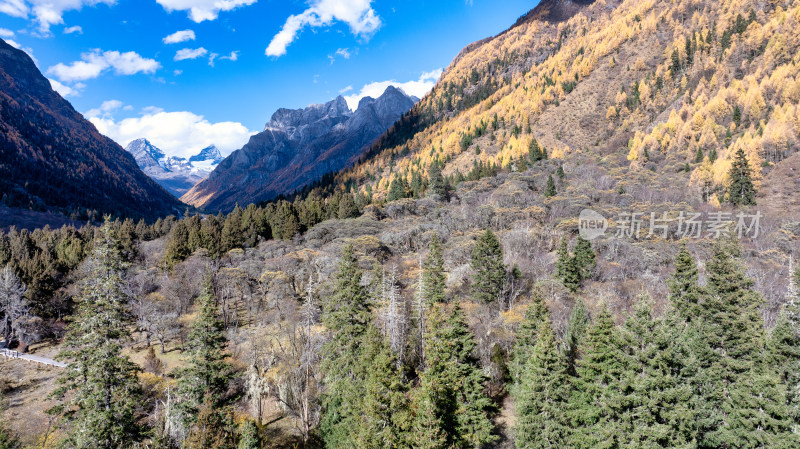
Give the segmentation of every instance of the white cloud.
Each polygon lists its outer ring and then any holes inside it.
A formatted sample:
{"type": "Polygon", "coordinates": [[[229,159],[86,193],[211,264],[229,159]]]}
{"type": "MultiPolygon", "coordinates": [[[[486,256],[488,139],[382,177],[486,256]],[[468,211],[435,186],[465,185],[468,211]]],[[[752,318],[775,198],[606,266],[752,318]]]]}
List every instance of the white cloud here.
{"type": "Polygon", "coordinates": [[[342,94],[346,93],[353,90],[353,87],[350,85],[348,85],[348,86],[340,90],[339,93],[342,94]]]}
{"type": "Polygon", "coordinates": [[[61,83],[57,81],[52,79],[48,79],[51,85],[52,89],[59,93],[63,97],[77,96],[84,87],[85,89],[85,85],[81,83],[78,83],[72,86],[68,86],[61,83]]]}
{"type": "Polygon", "coordinates": [[[14,37],[15,33],[11,30],[9,30],[4,28],[0,28],[0,37],[5,38],[10,38],[14,37]]]}
{"type": "Polygon", "coordinates": [[[161,108],[153,107],[143,108],[141,116],[115,120],[112,115],[122,104],[111,99],[99,108],[90,110],[86,115],[102,134],[107,135],[121,145],[126,146],[134,139],[145,137],[169,156],[189,157],[201,149],[214,143],[225,156],[243,146],[256,131],[251,131],[239,122],[223,122],[211,123],[202,116],[187,111],[165,112],[161,108]]]}
{"type": "Polygon", "coordinates": [[[75,25],[77,26],[68,27],[63,30],[64,34],[74,34],[72,33],[82,34],[83,32],[82,28],[83,27],[75,25]]]}
{"type": "MultiPolygon", "coordinates": [[[[344,97],[351,110],[355,110],[358,104],[361,99],[368,96],[376,98],[383,94],[389,85],[402,89],[406,94],[421,98],[431,90],[443,73],[443,69],[438,69],[430,72],[424,72],[418,80],[403,82],[398,82],[394,80],[369,83],[361,88],[360,92],[350,95],[344,97]]],[[[341,94],[353,88],[349,85],[341,94]]]]}
{"type": "Polygon", "coordinates": [[[123,107],[124,105],[121,101],[112,99],[103,102],[99,108],[95,108],[90,110],[85,114],[87,117],[112,118],[112,114],[117,110],[123,107]]]}
{"type": "Polygon", "coordinates": [[[196,39],[195,32],[192,30],[188,29],[186,30],[177,31],[163,38],[163,42],[166,44],[170,44],[179,43],[196,39]]]}
{"type": "Polygon", "coordinates": [[[299,14],[288,17],[281,30],[274,36],[265,52],[266,55],[278,57],[284,55],[289,44],[293,42],[301,30],[306,27],[317,27],[328,26],[337,21],[346,22],[350,27],[351,31],[354,35],[367,36],[377,30],[381,25],[381,21],[371,6],[371,0],[314,0],[309,8],[299,14]]]}
{"type": "Polygon", "coordinates": [[[0,0],[0,12],[14,17],[25,18],[27,17],[29,12],[29,8],[25,1],[21,0],[0,0]]]}
{"type": "Polygon", "coordinates": [[[75,61],[69,64],[59,63],[51,67],[46,71],[63,82],[70,82],[95,78],[108,69],[114,69],[115,73],[123,75],[132,75],[138,73],[152,74],[162,66],[157,61],[143,57],[132,51],[128,52],[108,51],[102,52],[96,49],[88,53],[82,53],[80,61],[75,61]]]}
{"type": "Polygon", "coordinates": [[[211,67],[215,67],[215,63],[216,59],[222,60],[237,61],[238,59],[238,55],[239,51],[232,51],[229,55],[221,56],[217,53],[209,53],[209,64],[211,67]]]}
{"type": "Polygon", "coordinates": [[[197,23],[207,20],[216,20],[220,11],[229,11],[242,6],[247,6],[256,3],[257,0],[158,0],[156,1],[169,12],[177,10],[188,11],[189,18],[197,23]]]}
{"type": "Polygon", "coordinates": [[[337,56],[339,56],[345,59],[349,59],[352,55],[349,49],[347,48],[338,48],[334,54],[328,55],[328,57],[332,65],[335,61],[337,56]]]}
{"type": "Polygon", "coordinates": [[[15,17],[26,18],[31,17],[34,21],[38,23],[38,31],[42,34],[49,35],[51,26],[64,23],[62,16],[65,11],[74,10],[79,10],[84,6],[93,6],[101,4],[113,5],[117,0],[0,0],[0,12],[15,17]]]}
{"type": "Polygon", "coordinates": [[[339,48],[335,53],[336,55],[341,56],[345,59],[349,59],[351,56],[349,49],[345,48],[339,48]]]}
{"type": "Polygon", "coordinates": [[[174,57],[174,61],[180,61],[190,59],[196,59],[203,56],[209,52],[205,48],[201,47],[196,49],[186,48],[177,51],[174,57]]]}

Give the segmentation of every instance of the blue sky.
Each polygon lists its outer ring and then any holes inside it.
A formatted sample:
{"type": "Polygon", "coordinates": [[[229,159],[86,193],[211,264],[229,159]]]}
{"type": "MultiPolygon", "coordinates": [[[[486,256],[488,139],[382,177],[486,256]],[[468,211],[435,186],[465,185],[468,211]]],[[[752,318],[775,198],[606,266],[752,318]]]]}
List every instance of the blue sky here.
{"type": "Polygon", "coordinates": [[[468,43],[503,31],[538,2],[534,0],[414,0],[402,2],[359,0],[0,0],[0,37],[31,54],[39,67],[65,97],[103,132],[124,145],[135,137],[147,137],[168,154],[188,156],[213,142],[226,153],[240,147],[252,133],[259,131],[278,107],[296,108],[327,101],[342,93],[354,105],[362,94],[378,95],[389,82],[419,96],[432,86],[441,70],[468,43]]]}

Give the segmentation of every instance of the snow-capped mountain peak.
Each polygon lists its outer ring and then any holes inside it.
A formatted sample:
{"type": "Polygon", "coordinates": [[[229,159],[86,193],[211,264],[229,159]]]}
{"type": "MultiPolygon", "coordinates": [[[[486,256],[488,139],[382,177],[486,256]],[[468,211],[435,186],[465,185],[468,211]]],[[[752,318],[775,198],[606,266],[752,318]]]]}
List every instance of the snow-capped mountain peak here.
{"type": "Polygon", "coordinates": [[[139,138],[129,143],[125,149],[133,155],[138,165],[144,172],[178,198],[195,184],[205,178],[223,159],[221,153],[214,144],[200,150],[197,154],[187,158],[176,156],[168,156],[160,149],[144,138],[139,138]]]}

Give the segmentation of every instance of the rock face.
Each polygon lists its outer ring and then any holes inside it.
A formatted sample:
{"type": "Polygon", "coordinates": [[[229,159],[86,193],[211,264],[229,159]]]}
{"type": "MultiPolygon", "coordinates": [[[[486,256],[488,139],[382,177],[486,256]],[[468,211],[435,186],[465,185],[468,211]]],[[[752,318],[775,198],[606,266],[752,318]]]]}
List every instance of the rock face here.
{"type": "Polygon", "coordinates": [[[562,22],[567,20],[579,12],[584,7],[592,4],[596,0],[542,0],[536,7],[520,18],[514,26],[533,21],[538,20],[554,23],[562,22]]]}
{"type": "Polygon", "coordinates": [[[198,154],[188,158],[176,157],[168,157],[159,149],[146,139],[140,138],[129,143],[125,150],[133,155],[139,167],[146,174],[175,196],[180,197],[196,184],[208,176],[218,164],[223,160],[219,151],[214,145],[204,148],[198,154]]]}
{"type": "Polygon", "coordinates": [[[182,211],[184,206],[140,170],[133,157],[110,139],[104,136],[53,89],[28,55],[0,40],[0,196],[3,204],[15,208],[43,211],[86,217],[87,210],[132,217],[154,218],[182,211]]]}
{"type": "Polygon", "coordinates": [[[321,178],[324,174],[338,171],[354,163],[366,150],[370,144],[382,134],[416,103],[417,99],[390,85],[378,99],[367,97],[361,100],[355,112],[350,111],[344,98],[340,96],[327,103],[296,110],[282,109],[276,111],[261,133],[254,135],[246,145],[229,156],[204,180],[195,186],[181,198],[185,202],[212,212],[231,210],[237,202],[242,205],[273,199],[282,194],[288,194],[321,178]]]}

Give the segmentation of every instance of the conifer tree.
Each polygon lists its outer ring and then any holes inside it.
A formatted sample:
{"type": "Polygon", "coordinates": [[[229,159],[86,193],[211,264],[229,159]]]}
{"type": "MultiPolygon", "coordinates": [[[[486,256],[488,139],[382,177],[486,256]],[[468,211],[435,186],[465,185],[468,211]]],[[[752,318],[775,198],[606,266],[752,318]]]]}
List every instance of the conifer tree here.
{"type": "Polygon", "coordinates": [[[328,388],[322,399],[323,413],[320,425],[321,436],[328,448],[350,448],[355,446],[356,435],[352,430],[358,428],[362,413],[363,383],[366,376],[366,371],[363,357],[364,341],[371,322],[371,315],[369,307],[369,292],[361,283],[363,272],[359,267],[351,244],[344,248],[334,280],[334,292],[324,305],[322,319],[323,323],[330,333],[330,338],[323,349],[324,358],[322,368],[328,388]]]}
{"type": "Polygon", "coordinates": [[[579,448],[617,447],[626,438],[620,433],[624,430],[620,424],[624,411],[623,381],[625,374],[629,370],[628,361],[623,352],[623,341],[608,309],[605,305],[594,322],[586,332],[584,356],[577,361],[578,377],[573,380],[574,390],[570,400],[573,418],[576,428],[571,437],[571,447],[579,448]]]}
{"type": "Polygon", "coordinates": [[[446,302],[445,284],[446,280],[446,274],[444,270],[444,262],[442,252],[442,246],[438,235],[434,233],[429,246],[429,252],[423,264],[422,285],[425,302],[429,305],[446,302]]]}
{"type": "Polygon", "coordinates": [[[233,419],[233,412],[230,406],[215,407],[211,396],[206,396],[204,401],[199,409],[196,421],[190,429],[187,437],[182,446],[185,449],[232,449],[236,448],[236,431],[233,419]]]}
{"type": "Polygon", "coordinates": [[[567,239],[564,235],[561,240],[557,249],[557,258],[555,263],[556,277],[563,279],[566,275],[569,269],[568,265],[571,258],[569,251],[568,243],[567,239]]]}
{"type": "Polygon", "coordinates": [[[225,253],[230,250],[236,248],[241,248],[244,240],[242,229],[242,220],[243,212],[237,203],[235,208],[228,214],[224,221],[222,229],[220,245],[222,253],[225,253]]]}
{"type": "Polygon", "coordinates": [[[183,261],[190,255],[189,238],[188,230],[183,220],[176,223],[172,230],[164,255],[164,262],[167,269],[171,271],[174,267],[174,266],[183,261]]]}
{"type": "Polygon", "coordinates": [[[578,236],[574,251],[574,262],[575,268],[581,281],[589,279],[593,276],[596,265],[596,257],[590,241],[587,240],[580,236],[578,236]]]}
{"type": "Polygon", "coordinates": [[[552,176],[553,175],[548,175],[547,183],[545,188],[544,195],[548,198],[553,197],[557,194],[555,182],[552,176]]]}
{"type": "Polygon", "coordinates": [[[66,425],[67,433],[64,443],[65,447],[82,448],[111,449],[134,447],[143,434],[135,412],[141,402],[141,392],[137,377],[139,368],[122,354],[122,341],[130,336],[127,318],[127,298],[123,291],[122,274],[124,267],[118,252],[118,245],[113,236],[110,220],[107,216],[95,242],[95,248],[90,260],[90,271],[82,286],[77,302],[77,311],[67,330],[63,345],[66,349],[59,354],[59,358],[66,360],[69,366],[61,372],[53,397],[63,401],[50,411],[61,415],[66,425]]]}
{"type": "Polygon", "coordinates": [[[445,441],[444,446],[428,446],[437,447],[477,448],[497,438],[492,434],[493,426],[488,414],[491,401],[483,393],[485,377],[478,361],[473,354],[476,344],[458,304],[449,305],[439,304],[432,308],[425,344],[426,366],[420,377],[420,385],[414,394],[422,398],[415,401],[431,407],[430,411],[421,410],[419,406],[414,409],[418,412],[414,424],[414,438],[423,441],[445,441]]]}
{"type": "Polygon", "coordinates": [[[740,206],[755,205],[756,201],[755,196],[757,192],[753,183],[752,172],[749,162],[743,150],[739,148],[734,157],[731,168],[729,172],[730,180],[730,185],[728,191],[728,200],[734,206],[740,206]]]}
{"type": "Polygon", "coordinates": [[[542,326],[549,317],[549,312],[541,295],[535,294],[531,303],[528,307],[525,312],[524,320],[517,331],[512,353],[510,368],[511,379],[513,383],[511,387],[512,393],[518,386],[521,380],[527,362],[530,358],[539,339],[539,334],[542,326]]]}
{"type": "Polygon", "coordinates": [[[563,170],[563,165],[559,165],[556,172],[556,175],[562,180],[564,179],[566,175],[564,169],[563,170]]]}
{"type": "Polygon", "coordinates": [[[503,251],[500,242],[491,230],[487,229],[478,239],[472,252],[471,265],[474,272],[472,279],[472,296],[474,300],[487,303],[497,301],[500,297],[506,274],[506,270],[503,260],[503,251]]]}
{"type": "Polygon", "coordinates": [[[675,271],[672,276],[668,281],[669,293],[669,298],[672,305],[685,322],[690,322],[696,314],[701,295],[700,288],[698,284],[699,280],[698,270],[695,262],[692,256],[689,252],[685,242],[684,242],[675,257],[674,262],[675,271]]]}
{"type": "Polygon", "coordinates": [[[344,219],[357,217],[359,212],[357,207],[355,201],[350,193],[344,193],[340,201],[339,205],[337,217],[340,219],[344,219]]]}
{"type": "Polygon", "coordinates": [[[797,304],[790,304],[780,313],[777,323],[771,332],[767,347],[769,365],[777,371],[780,381],[786,388],[786,400],[789,416],[792,421],[792,430],[795,434],[800,433],[800,323],[797,319],[797,304]],[[790,312],[791,308],[795,310],[790,312]]]}
{"type": "Polygon", "coordinates": [[[434,162],[430,164],[429,173],[429,180],[428,191],[432,194],[437,195],[443,199],[447,199],[447,185],[442,175],[440,166],[438,162],[434,162]]]}
{"type": "Polygon", "coordinates": [[[390,184],[390,188],[388,193],[387,200],[389,202],[404,198],[406,197],[406,185],[405,180],[402,176],[396,175],[390,184]]]}
{"type": "MultiPolygon", "coordinates": [[[[567,242],[566,237],[562,237],[562,239],[557,250],[557,259],[555,265],[556,271],[556,275],[562,282],[566,288],[572,292],[577,292],[580,288],[582,278],[581,275],[581,270],[577,262],[576,258],[570,255],[567,242]]],[[[589,261],[589,256],[585,253],[584,260],[589,261]]]]}
{"type": "Polygon", "coordinates": [[[563,349],[571,376],[577,376],[577,360],[580,358],[587,330],[590,323],[589,315],[582,300],[578,298],[570,313],[567,329],[564,338],[563,349]]]}
{"type": "Polygon", "coordinates": [[[560,352],[549,320],[546,316],[539,333],[538,340],[530,357],[526,362],[519,386],[515,393],[517,422],[515,429],[515,444],[517,449],[558,449],[566,447],[571,434],[570,421],[567,411],[571,384],[566,361],[560,352]]]}
{"type": "Polygon", "coordinates": [[[407,401],[405,384],[402,374],[397,367],[397,361],[391,349],[374,326],[370,326],[365,337],[366,341],[362,361],[366,367],[366,375],[362,392],[363,396],[359,425],[356,431],[355,447],[361,449],[384,448],[399,448],[406,447],[407,433],[411,425],[411,418],[407,401]]]}
{"type": "Polygon", "coordinates": [[[658,319],[653,317],[650,297],[641,294],[635,307],[634,314],[627,320],[623,329],[626,356],[628,360],[623,378],[623,403],[625,408],[619,423],[622,447],[683,448],[693,447],[695,434],[692,404],[694,399],[693,391],[688,381],[685,363],[691,356],[680,332],[685,323],[673,311],[658,319]]]}
{"type": "Polygon", "coordinates": [[[228,400],[225,396],[232,376],[232,367],[228,361],[225,351],[227,340],[224,334],[224,325],[219,317],[219,312],[210,274],[207,274],[203,282],[202,292],[198,300],[198,315],[193,323],[187,339],[186,348],[188,355],[188,366],[179,372],[178,393],[180,400],[176,405],[180,420],[187,427],[195,423],[203,405],[207,403],[215,413],[228,404],[228,400]]]}
{"type": "Polygon", "coordinates": [[[796,436],[791,432],[792,422],[786,399],[786,389],[772,368],[768,368],[765,362],[765,338],[760,309],[763,300],[752,288],[753,283],[745,274],[738,260],[740,249],[734,240],[722,240],[715,245],[713,258],[707,263],[709,292],[705,296],[699,326],[700,338],[695,340],[695,349],[698,365],[693,383],[700,393],[696,406],[698,418],[698,448],[723,447],[791,447],[796,436]]]}

